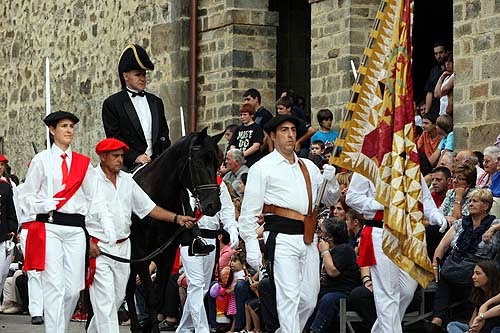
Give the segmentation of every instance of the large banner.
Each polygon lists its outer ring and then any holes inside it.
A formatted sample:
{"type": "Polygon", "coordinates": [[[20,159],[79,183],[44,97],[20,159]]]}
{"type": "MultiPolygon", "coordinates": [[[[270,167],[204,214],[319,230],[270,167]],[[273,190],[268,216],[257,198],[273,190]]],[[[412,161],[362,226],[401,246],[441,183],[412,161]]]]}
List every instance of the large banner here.
{"type": "Polygon", "coordinates": [[[333,163],[359,173],[370,179],[376,186],[376,199],[385,206],[383,245],[384,252],[400,267],[406,271],[424,287],[433,279],[432,264],[427,256],[421,199],[421,176],[418,155],[415,143],[413,88],[411,72],[411,38],[412,0],[384,0],[377,14],[375,23],[370,35],[369,44],[364,52],[364,58],[359,69],[359,77],[354,85],[351,100],[347,105],[348,117],[342,124],[341,136],[336,143],[343,148],[339,156],[333,159],[333,163]]]}

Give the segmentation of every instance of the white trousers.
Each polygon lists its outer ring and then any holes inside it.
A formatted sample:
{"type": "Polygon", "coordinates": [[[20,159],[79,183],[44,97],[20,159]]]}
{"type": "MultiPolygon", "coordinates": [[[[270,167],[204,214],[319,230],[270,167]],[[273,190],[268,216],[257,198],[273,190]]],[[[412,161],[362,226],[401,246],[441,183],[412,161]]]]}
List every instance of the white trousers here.
{"type": "MultiPolygon", "coordinates": [[[[28,293],[29,305],[28,303],[29,312],[32,317],[37,316],[43,316],[43,296],[41,278],[41,271],[31,270],[27,272],[28,280],[28,293]]],[[[28,231],[26,228],[21,230],[20,240],[23,253],[25,253],[26,238],[28,231]]]]}
{"type": "MultiPolygon", "coordinates": [[[[316,305],[318,295],[320,288],[320,264],[319,255],[317,247],[317,238],[315,235],[313,243],[309,245],[305,245],[303,241],[303,235],[298,235],[278,234],[276,240],[275,257],[273,265],[276,290],[276,301],[280,327],[276,332],[289,333],[300,333],[304,328],[308,319],[312,314],[316,305]]],[[[268,232],[265,235],[267,240],[268,232]]]]}
{"type": "MultiPolygon", "coordinates": [[[[182,246],[180,251],[183,265],[185,272],[188,285],[187,294],[182,316],[176,332],[182,333],[187,332],[209,332],[210,330],[204,306],[204,295],[209,291],[215,260],[215,250],[206,256],[188,256],[188,246],[182,246]]],[[[205,239],[208,244],[215,245],[216,239],[205,239]]]]}
{"type": "Polygon", "coordinates": [[[6,253],[6,248],[7,248],[6,244],[7,242],[3,241],[5,242],[0,242],[0,291],[2,291],[4,287],[5,281],[8,275],[9,269],[12,259],[12,253],[8,255],[6,253]]]}
{"type": "Polygon", "coordinates": [[[14,302],[18,304],[19,305],[23,305],[19,292],[16,286],[15,281],[19,276],[23,274],[21,270],[17,270],[14,274],[13,276],[6,278],[3,291],[3,300],[4,304],[7,301],[14,302]]]}
{"type": "Polygon", "coordinates": [[[74,311],[79,298],[80,291],[84,288],[85,258],[86,241],[84,232],[82,228],[76,227],[56,225],[49,223],[45,223],[46,233],[46,252],[45,269],[41,272],[43,295],[45,330],[48,333],[67,333],[69,322],[74,311]]]}
{"type": "Polygon", "coordinates": [[[372,236],[376,265],[371,267],[371,274],[373,286],[373,292],[376,306],[377,318],[371,330],[372,333],[402,333],[402,327],[401,323],[407,308],[411,302],[418,284],[410,275],[393,263],[390,258],[385,255],[382,248],[382,235],[383,229],[373,227],[372,236]]]}
{"type": "MultiPolygon", "coordinates": [[[[90,297],[94,313],[87,331],[89,333],[119,333],[119,325],[117,312],[125,297],[127,283],[130,275],[130,264],[122,263],[101,255],[96,258],[96,270],[93,282],[89,289],[90,297]]],[[[97,244],[101,250],[114,255],[125,258],[130,258],[131,252],[130,240],[125,241],[114,245],[98,242],[97,244]]]]}

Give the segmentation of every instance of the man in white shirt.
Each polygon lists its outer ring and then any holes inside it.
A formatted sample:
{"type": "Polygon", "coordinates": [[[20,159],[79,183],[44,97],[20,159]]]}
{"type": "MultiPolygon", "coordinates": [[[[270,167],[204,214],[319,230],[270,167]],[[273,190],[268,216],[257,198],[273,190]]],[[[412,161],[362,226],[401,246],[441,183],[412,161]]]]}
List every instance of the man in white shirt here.
{"type": "Polygon", "coordinates": [[[266,124],[266,130],[274,144],[275,150],[254,164],[250,169],[238,225],[241,237],[245,242],[247,253],[247,262],[257,270],[261,264],[261,254],[257,238],[258,219],[264,208],[273,207],[275,212],[264,216],[264,223],[267,252],[272,262],[274,280],[276,287],[276,297],[280,329],[276,332],[301,332],[315,307],[319,290],[319,260],[316,234],[310,244],[304,243],[304,217],[308,212],[310,202],[304,172],[300,169],[305,166],[311,184],[312,204],[316,199],[321,184],[326,180],[327,184],[322,201],[329,206],[335,204],[340,196],[339,186],[334,176],[335,172],[334,166],[326,165],[323,174],[310,160],[298,158],[294,152],[298,119],[290,115],[278,115],[266,124]]]}
{"type": "MultiPolygon", "coordinates": [[[[205,256],[190,256],[188,247],[189,243],[181,243],[181,257],[188,283],[187,296],[183,309],[183,313],[177,331],[178,333],[189,332],[208,332],[210,330],[204,305],[204,298],[209,289],[211,281],[216,258],[215,257],[215,250],[205,256]]],[[[220,225],[222,222],[223,228],[230,234],[230,245],[233,249],[237,247],[239,242],[237,225],[235,219],[235,209],[229,193],[225,184],[221,181],[220,186],[220,192],[221,210],[212,217],[203,215],[198,221],[198,225],[200,229],[201,235],[207,243],[215,246],[220,225]]],[[[195,202],[191,195],[191,205],[194,206],[195,202]]]]}
{"type": "MultiPolygon", "coordinates": [[[[408,306],[413,298],[418,283],[410,275],[396,265],[383,251],[382,245],[383,223],[383,214],[384,206],[375,200],[375,186],[369,179],[354,172],[346,196],[346,204],[350,207],[364,216],[365,224],[361,237],[372,237],[373,248],[368,248],[369,254],[360,249],[358,263],[365,258],[375,258],[376,262],[367,264],[363,261],[361,265],[371,265],[370,269],[373,286],[373,292],[377,313],[377,318],[370,332],[377,333],[384,332],[402,333],[401,322],[408,306]]],[[[441,225],[440,233],[444,232],[447,226],[447,222],[443,215],[436,206],[422,176],[422,201],[424,209],[424,214],[429,220],[431,225],[441,225]]]]}
{"type": "Polygon", "coordinates": [[[112,224],[103,223],[98,214],[91,211],[86,220],[87,229],[91,237],[90,246],[91,257],[97,256],[93,265],[91,262],[91,268],[95,268],[95,274],[90,280],[91,284],[89,289],[91,302],[93,306],[94,315],[86,332],[110,333],[119,332],[117,312],[125,296],[126,286],[130,272],[130,264],[118,262],[104,256],[99,256],[101,250],[113,255],[125,258],[130,258],[131,251],[129,238],[132,212],[142,219],[147,215],[155,219],[178,224],[190,228],[196,220],[191,217],[178,215],[156,205],[133,179],[131,174],[122,171],[124,154],[129,148],[126,144],[114,138],[110,138],[100,141],[96,146],[96,152],[99,156],[101,162],[95,169],[97,173],[99,191],[107,198],[108,208],[113,217],[112,224]]]}

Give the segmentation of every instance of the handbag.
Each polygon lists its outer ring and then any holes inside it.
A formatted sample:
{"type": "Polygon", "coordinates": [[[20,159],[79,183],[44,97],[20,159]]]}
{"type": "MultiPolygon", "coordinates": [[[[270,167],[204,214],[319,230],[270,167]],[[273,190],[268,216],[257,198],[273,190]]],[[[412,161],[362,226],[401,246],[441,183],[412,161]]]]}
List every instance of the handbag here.
{"type": "Polygon", "coordinates": [[[475,265],[479,262],[485,260],[489,260],[490,258],[475,255],[466,253],[459,250],[453,250],[450,254],[445,260],[440,270],[440,280],[443,279],[452,284],[462,286],[472,286],[472,277],[475,265]]]}

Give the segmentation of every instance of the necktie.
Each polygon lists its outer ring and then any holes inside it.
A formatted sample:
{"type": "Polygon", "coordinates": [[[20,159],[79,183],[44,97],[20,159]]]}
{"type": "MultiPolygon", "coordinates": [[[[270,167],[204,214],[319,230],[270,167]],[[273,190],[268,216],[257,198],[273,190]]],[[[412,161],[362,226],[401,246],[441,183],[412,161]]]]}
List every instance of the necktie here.
{"type": "Polygon", "coordinates": [[[65,184],[68,176],[68,166],[66,162],[66,157],[67,157],[66,153],[64,153],[61,155],[62,161],[61,167],[62,173],[62,184],[65,184]]]}
{"type": "Polygon", "coordinates": [[[140,91],[136,92],[129,89],[126,90],[130,93],[131,93],[132,97],[133,98],[137,96],[142,97],[146,96],[144,91],[140,91]]]}

